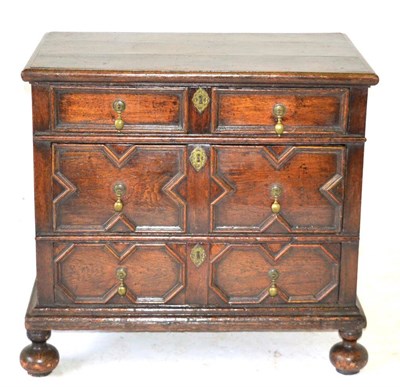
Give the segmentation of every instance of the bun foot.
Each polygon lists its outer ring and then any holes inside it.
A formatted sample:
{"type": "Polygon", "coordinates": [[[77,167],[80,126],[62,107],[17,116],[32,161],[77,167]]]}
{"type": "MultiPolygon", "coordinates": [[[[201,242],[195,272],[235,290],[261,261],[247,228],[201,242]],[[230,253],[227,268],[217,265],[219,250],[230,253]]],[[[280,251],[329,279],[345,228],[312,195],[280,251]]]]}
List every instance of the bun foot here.
{"type": "Polygon", "coordinates": [[[29,331],[28,329],[27,334],[28,338],[33,342],[23,349],[20,355],[20,362],[22,367],[32,376],[47,376],[55,369],[59,361],[59,354],[56,348],[45,342],[50,338],[51,332],[49,331],[29,331]]]}
{"type": "Polygon", "coordinates": [[[362,332],[357,330],[358,331],[339,331],[339,335],[342,337],[343,341],[334,345],[330,351],[330,360],[338,372],[345,375],[351,375],[356,374],[367,364],[368,358],[368,352],[362,345],[357,343],[357,341],[361,336],[362,332]]]}

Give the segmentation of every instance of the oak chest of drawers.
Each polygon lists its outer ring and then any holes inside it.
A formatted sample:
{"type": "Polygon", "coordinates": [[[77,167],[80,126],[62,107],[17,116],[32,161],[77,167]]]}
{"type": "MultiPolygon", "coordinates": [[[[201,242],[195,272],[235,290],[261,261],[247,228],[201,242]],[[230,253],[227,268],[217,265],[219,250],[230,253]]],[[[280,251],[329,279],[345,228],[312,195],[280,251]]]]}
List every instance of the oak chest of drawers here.
{"type": "Polygon", "coordinates": [[[379,80],[344,34],[173,34],[47,33],[21,76],[32,84],[37,258],[37,276],[25,323],[32,343],[21,352],[21,364],[31,375],[47,375],[58,363],[58,351],[47,342],[51,330],[86,329],[121,331],[169,331],[338,330],[343,340],[331,349],[330,358],[339,373],[357,373],[367,362],[367,351],[357,342],[366,321],[356,296],[358,247],[367,89],[379,80]]]}

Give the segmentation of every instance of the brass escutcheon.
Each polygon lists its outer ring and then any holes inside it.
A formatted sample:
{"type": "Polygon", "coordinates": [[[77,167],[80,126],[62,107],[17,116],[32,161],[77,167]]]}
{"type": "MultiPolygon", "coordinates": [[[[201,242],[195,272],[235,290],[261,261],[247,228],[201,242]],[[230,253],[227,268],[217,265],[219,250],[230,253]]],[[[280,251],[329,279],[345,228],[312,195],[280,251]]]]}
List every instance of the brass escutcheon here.
{"type": "Polygon", "coordinates": [[[191,261],[193,262],[196,267],[200,267],[202,265],[206,258],[206,252],[204,248],[200,245],[198,244],[192,248],[190,255],[191,261]]]}
{"type": "Polygon", "coordinates": [[[200,87],[199,87],[194,94],[192,98],[192,101],[195,107],[200,114],[208,107],[210,100],[208,94],[205,90],[200,87]]]}
{"type": "Polygon", "coordinates": [[[126,109],[126,105],[124,101],[122,100],[115,100],[113,103],[113,108],[116,113],[117,111],[117,117],[114,124],[115,124],[115,128],[120,131],[121,130],[123,129],[125,123],[122,118],[122,112],[126,109]]]}
{"type": "Polygon", "coordinates": [[[277,120],[277,122],[275,126],[275,132],[277,133],[278,137],[282,135],[284,131],[284,126],[282,122],[283,116],[284,116],[286,112],[286,108],[283,104],[277,103],[273,108],[273,114],[277,120]]]}
{"type": "Polygon", "coordinates": [[[191,153],[189,159],[194,169],[198,172],[204,167],[207,161],[207,157],[206,153],[203,148],[200,147],[196,147],[191,153]]]}
{"type": "Polygon", "coordinates": [[[125,268],[119,267],[116,271],[116,276],[120,283],[117,291],[120,296],[125,296],[127,292],[127,288],[124,282],[124,281],[127,276],[127,272],[125,268]]]}
{"type": "Polygon", "coordinates": [[[271,280],[271,284],[269,289],[268,292],[271,297],[273,297],[277,296],[278,292],[277,285],[276,287],[276,282],[280,275],[279,271],[275,269],[271,269],[270,271],[269,269],[268,275],[271,280]]]}

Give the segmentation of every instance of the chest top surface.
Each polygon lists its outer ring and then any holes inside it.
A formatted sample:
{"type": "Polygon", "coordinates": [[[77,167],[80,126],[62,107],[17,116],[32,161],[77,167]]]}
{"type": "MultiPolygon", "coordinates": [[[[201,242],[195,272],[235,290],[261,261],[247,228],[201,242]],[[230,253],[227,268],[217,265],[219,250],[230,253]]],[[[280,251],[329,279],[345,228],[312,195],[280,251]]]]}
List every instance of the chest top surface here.
{"type": "Polygon", "coordinates": [[[234,34],[188,33],[184,34],[164,33],[73,33],[53,32],[46,34],[22,73],[23,79],[27,81],[107,81],[124,82],[128,81],[159,82],[235,82],[239,77],[255,83],[329,83],[372,85],[378,83],[378,77],[351,42],[346,35],[337,33],[319,34],[234,34]]]}

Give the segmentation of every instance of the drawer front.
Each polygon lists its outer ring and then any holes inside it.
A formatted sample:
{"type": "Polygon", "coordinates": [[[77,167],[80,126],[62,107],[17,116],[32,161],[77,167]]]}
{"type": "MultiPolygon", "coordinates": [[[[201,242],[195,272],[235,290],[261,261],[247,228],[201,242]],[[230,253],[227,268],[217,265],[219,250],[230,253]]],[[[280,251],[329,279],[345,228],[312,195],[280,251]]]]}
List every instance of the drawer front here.
{"type": "Polygon", "coordinates": [[[284,104],[286,111],[282,118],[284,129],[283,135],[287,133],[293,134],[312,133],[321,134],[344,133],[346,129],[348,114],[349,93],[347,89],[288,89],[233,89],[213,89],[213,96],[212,131],[218,133],[239,133],[272,134],[276,135],[275,130],[277,119],[273,112],[275,104],[284,104]]]}
{"type": "Polygon", "coordinates": [[[186,132],[187,128],[187,88],[181,88],[78,88],[58,87],[52,89],[54,118],[53,125],[56,130],[66,130],[70,132],[97,132],[126,133],[138,131],[143,132],[186,132]],[[121,100],[125,105],[119,117],[118,110],[113,106],[115,101],[121,100]],[[115,122],[119,118],[125,123],[121,130],[117,130],[115,122]]]}
{"type": "Polygon", "coordinates": [[[187,231],[187,216],[188,206],[196,212],[210,215],[191,217],[189,227],[215,233],[335,233],[341,230],[344,191],[345,146],[325,147],[295,146],[290,147],[272,146],[212,146],[209,159],[198,173],[192,168],[187,146],[120,145],[115,144],[85,145],[54,144],[53,149],[53,204],[53,230],[59,232],[124,232],[147,233],[168,232],[183,233],[187,231]],[[205,185],[199,184],[199,179],[210,170],[210,177],[205,185]],[[116,190],[120,185],[123,189],[119,196],[116,190]],[[195,200],[196,195],[201,195],[201,200],[195,200]],[[273,193],[278,188],[278,197],[273,193]]]}
{"type": "Polygon", "coordinates": [[[303,244],[288,243],[244,244],[216,244],[212,246],[211,255],[210,284],[212,291],[208,302],[219,304],[254,304],[259,305],[281,303],[333,303],[337,301],[338,289],[340,244],[303,244]]]}
{"type": "Polygon", "coordinates": [[[54,301],[61,304],[160,304],[217,306],[241,304],[255,307],[279,304],[306,303],[335,303],[338,299],[338,288],[340,253],[340,244],[300,243],[287,240],[282,242],[266,243],[196,243],[152,241],[138,241],[56,242],[52,244],[52,258],[54,274],[54,301]]]}
{"type": "Polygon", "coordinates": [[[210,206],[210,224],[212,232],[240,233],[245,232],[268,233],[304,233],[337,232],[341,231],[342,207],[344,192],[344,181],[345,146],[329,147],[295,146],[291,147],[271,146],[213,146],[211,156],[212,200],[210,206]],[[278,194],[275,198],[274,190],[278,186],[278,194]],[[281,208],[275,212],[277,205],[281,208]]]}
{"type": "Polygon", "coordinates": [[[92,304],[130,304],[134,303],[149,304],[184,303],[186,270],[185,255],[185,244],[145,243],[126,243],[100,242],[98,243],[54,243],[53,262],[55,274],[55,298],[57,303],[92,304]]]}
{"type": "Polygon", "coordinates": [[[186,202],[180,193],[187,186],[185,180],[187,160],[186,146],[154,146],[114,145],[54,144],[53,149],[53,231],[70,232],[184,232],[186,228],[186,202]]]}

